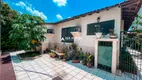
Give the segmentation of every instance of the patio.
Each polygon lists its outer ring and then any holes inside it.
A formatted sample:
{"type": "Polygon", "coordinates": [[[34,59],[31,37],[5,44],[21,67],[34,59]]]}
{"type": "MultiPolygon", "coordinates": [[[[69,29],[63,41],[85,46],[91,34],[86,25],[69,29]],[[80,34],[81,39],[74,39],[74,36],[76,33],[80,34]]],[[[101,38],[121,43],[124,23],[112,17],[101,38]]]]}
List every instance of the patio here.
{"type": "MultiPolygon", "coordinates": [[[[56,77],[59,76],[64,80],[132,80],[129,77],[123,74],[122,75],[121,77],[119,76],[114,75],[108,72],[95,68],[89,68],[79,63],[73,63],[70,61],[64,62],[61,60],[55,58],[51,58],[48,54],[44,54],[40,57],[32,60],[29,59],[25,60],[21,60],[17,57],[16,53],[11,53],[12,65],[13,63],[14,71],[16,76],[16,80],[51,80],[56,77]]],[[[11,68],[8,69],[11,70],[11,68]]]]}

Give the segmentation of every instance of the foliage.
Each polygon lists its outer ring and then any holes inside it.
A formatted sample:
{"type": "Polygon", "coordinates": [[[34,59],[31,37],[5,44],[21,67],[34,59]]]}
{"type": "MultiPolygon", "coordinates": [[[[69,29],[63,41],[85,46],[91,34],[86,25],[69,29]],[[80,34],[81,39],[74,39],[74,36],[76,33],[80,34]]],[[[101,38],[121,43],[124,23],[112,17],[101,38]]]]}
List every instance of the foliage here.
{"type": "Polygon", "coordinates": [[[25,52],[27,53],[22,54],[24,53],[20,54],[17,55],[19,56],[24,59],[24,58],[29,57],[33,57],[40,56],[40,53],[38,52],[25,52]]]}
{"type": "Polygon", "coordinates": [[[123,51],[123,54],[119,55],[121,56],[120,69],[123,71],[131,73],[136,74],[138,70],[137,71],[137,66],[133,60],[132,56],[129,52],[123,51]],[[127,62],[128,62],[128,63],[127,64],[127,62]],[[132,64],[133,64],[133,65],[132,66],[132,64]]]}
{"type": "MultiPolygon", "coordinates": [[[[138,26],[142,26],[142,15],[138,14],[137,14],[135,18],[135,20],[132,25],[132,30],[138,30],[139,29],[138,26]]],[[[141,30],[142,30],[142,29],[141,28],[141,30]]]]}
{"type": "MultiPolygon", "coordinates": [[[[140,51],[142,51],[142,43],[141,45],[142,39],[142,27],[141,29],[142,25],[142,15],[141,14],[137,14],[134,22],[133,21],[133,25],[132,30],[136,33],[133,35],[133,39],[135,37],[136,38],[134,42],[136,42],[136,44],[132,44],[132,47],[135,48],[140,48],[140,51]],[[137,46],[139,47],[136,47],[137,46]]],[[[132,33],[133,33],[133,32],[132,31],[132,33]]]]}
{"type": "Polygon", "coordinates": [[[113,29],[109,29],[110,35],[117,35],[115,34],[113,29]]]}
{"type": "Polygon", "coordinates": [[[49,55],[54,58],[56,55],[54,52],[50,52],[49,55]]]}
{"type": "Polygon", "coordinates": [[[77,51],[74,56],[73,59],[74,60],[83,60],[84,56],[82,50],[82,48],[81,48],[78,50],[77,51]]]}
{"type": "Polygon", "coordinates": [[[63,59],[67,59],[68,58],[67,53],[65,53],[63,59]]]}
{"type": "Polygon", "coordinates": [[[79,53],[76,53],[73,58],[72,60],[79,60],[79,53]]]}
{"type": "Polygon", "coordinates": [[[78,50],[79,55],[79,59],[82,60],[83,60],[84,56],[84,54],[82,50],[82,48],[80,48],[79,52],[78,50]]]}
{"type": "Polygon", "coordinates": [[[95,28],[96,32],[101,32],[102,30],[101,26],[99,25],[95,25],[96,30],[95,28]]]}
{"type": "Polygon", "coordinates": [[[92,58],[94,58],[92,54],[88,53],[87,58],[87,63],[88,63],[92,64],[94,59],[92,58]]]}
{"type": "Polygon", "coordinates": [[[93,65],[94,63],[94,56],[91,54],[86,52],[86,53],[82,61],[83,64],[85,65],[89,64],[93,65]]]}
{"type": "Polygon", "coordinates": [[[142,52],[142,43],[141,45],[142,39],[142,31],[138,30],[134,31],[132,31],[126,34],[125,35],[124,39],[125,38],[124,40],[127,45],[128,46],[132,49],[142,52]],[[130,45],[130,43],[131,43],[131,44],[130,45]]]}
{"type": "Polygon", "coordinates": [[[42,44],[40,42],[36,40],[32,40],[31,50],[32,49],[34,51],[39,51],[39,46],[42,44]]]}
{"type": "Polygon", "coordinates": [[[34,16],[27,14],[23,14],[19,16],[17,20],[15,20],[14,24],[12,26],[12,30],[10,31],[10,35],[9,37],[15,41],[18,42],[18,47],[21,49],[26,49],[24,50],[31,49],[33,44],[32,45],[32,40],[36,40],[38,42],[44,41],[44,40],[46,37],[44,35],[46,32],[47,31],[45,27],[41,27],[43,26],[41,25],[44,21],[39,17],[38,16],[34,16]]]}
{"type": "Polygon", "coordinates": [[[67,53],[68,49],[66,45],[64,43],[62,46],[62,51],[63,53],[67,53]]]}
{"type": "Polygon", "coordinates": [[[12,30],[12,27],[11,27],[14,22],[14,20],[16,20],[17,19],[19,15],[16,11],[11,9],[8,4],[7,4],[3,2],[1,2],[1,7],[0,11],[1,15],[0,14],[1,24],[1,44],[2,48],[1,46],[2,50],[8,49],[17,48],[17,42],[9,38],[10,33],[9,35],[10,30],[12,30]]]}
{"type": "Polygon", "coordinates": [[[70,46],[67,52],[68,58],[70,60],[72,60],[75,55],[75,50],[73,50],[71,46],[70,46]]]}
{"type": "Polygon", "coordinates": [[[74,43],[71,45],[74,50],[78,49],[77,48],[77,45],[74,43]]]}
{"type": "Polygon", "coordinates": [[[85,53],[84,57],[82,61],[83,65],[86,65],[87,63],[87,59],[88,53],[86,51],[86,55],[85,53]]]}
{"type": "Polygon", "coordinates": [[[84,53],[82,52],[81,51],[79,56],[80,60],[83,60],[84,56],[84,53]]]}

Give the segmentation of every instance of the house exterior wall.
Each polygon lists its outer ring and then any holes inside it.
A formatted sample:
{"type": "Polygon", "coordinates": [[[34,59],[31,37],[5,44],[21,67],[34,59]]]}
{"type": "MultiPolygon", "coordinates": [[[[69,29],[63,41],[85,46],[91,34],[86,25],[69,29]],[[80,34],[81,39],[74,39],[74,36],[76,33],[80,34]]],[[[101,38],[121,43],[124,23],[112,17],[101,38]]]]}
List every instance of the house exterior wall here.
{"type": "MultiPolygon", "coordinates": [[[[51,43],[55,43],[55,41],[54,37],[55,39],[54,35],[50,34],[52,35],[46,34],[45,35],[46,39],[45,39],[43,43],[42,41],[42,51],[44,51],[48,46],[49,41],[51,43]]],[[[54,29],[55,31],[55,25],[49,24],[44,25],[42,26],[45,27],[48,29],[54,29]]]]}
{"type": "MultiPolygon", "coordinates": [[[[94,35],[87,35],[87,24],[94,23],[98,22],[97,21],[97,18],[100,17],[100,22],[105,21],[111,20],[115,20],[115,25],[114,30],[115,32],[118,36],[119,38],[120,34],[120,30],[122,30],[121,27],[122,29],[121,24],[122,26],[121,21],[122,23],[121,16],[121,8],[117,7],[115,7],[108,10],[105,10],[98,13],[95,13],[91,15],[86,15],[88,16],[83,17],[73,20],[68,21],[66,22],[60,23],[56,25],[53,26],[49,25],[45,25],[46,27],[50,27],[54,28],[55,32],[54,38],[51,40],[51,42],[58,43],[62,44],[61,39],[61,34],[62,34],[61,32],[62,28],[71,27],[77,26],[80,25],[82,30],[80,31],[82,31],[81,34],[81,38],[80,40],[76,39],[75,38],[74,43],[78,44],[84,51],[88,51],[92,53],[94,53],[95,41],[94,41],[96,36],[94,35]]],[[[50,41],[46,41],[49,42],[50,42],[50,41]]],[[[66,43],[69,44],[71,43],[66,43]]]]}

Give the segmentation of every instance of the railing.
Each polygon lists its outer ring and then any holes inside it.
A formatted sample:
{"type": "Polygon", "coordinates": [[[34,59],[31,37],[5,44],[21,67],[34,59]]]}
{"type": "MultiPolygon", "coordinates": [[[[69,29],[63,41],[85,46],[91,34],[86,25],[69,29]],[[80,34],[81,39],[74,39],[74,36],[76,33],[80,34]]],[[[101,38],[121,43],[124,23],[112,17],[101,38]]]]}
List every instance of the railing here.
{"type": "Polygon", "coordinates": [[[133,79],[136,80],[142,80],[142,31],[132,31],[134,32],[123,31],[122,33],[121,31],[121,35],[120,42],[121,40],[120,47],[121,51],[120,58],[120,68],[122,71],[133,79]]]}

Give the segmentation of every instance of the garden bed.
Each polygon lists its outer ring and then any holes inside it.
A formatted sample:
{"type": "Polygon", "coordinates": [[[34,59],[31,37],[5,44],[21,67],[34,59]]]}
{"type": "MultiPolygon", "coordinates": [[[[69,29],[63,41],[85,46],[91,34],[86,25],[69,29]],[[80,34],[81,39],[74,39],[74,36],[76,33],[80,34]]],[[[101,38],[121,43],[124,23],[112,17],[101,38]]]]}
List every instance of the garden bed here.
{"type": "Polygon", "coordinates": [[[40,52],[25,52],[27,53],[18,54],[17,56],[21,59],[28,59],[26,58],[34,59],[38,57],[40,57],[40,52]]]}

